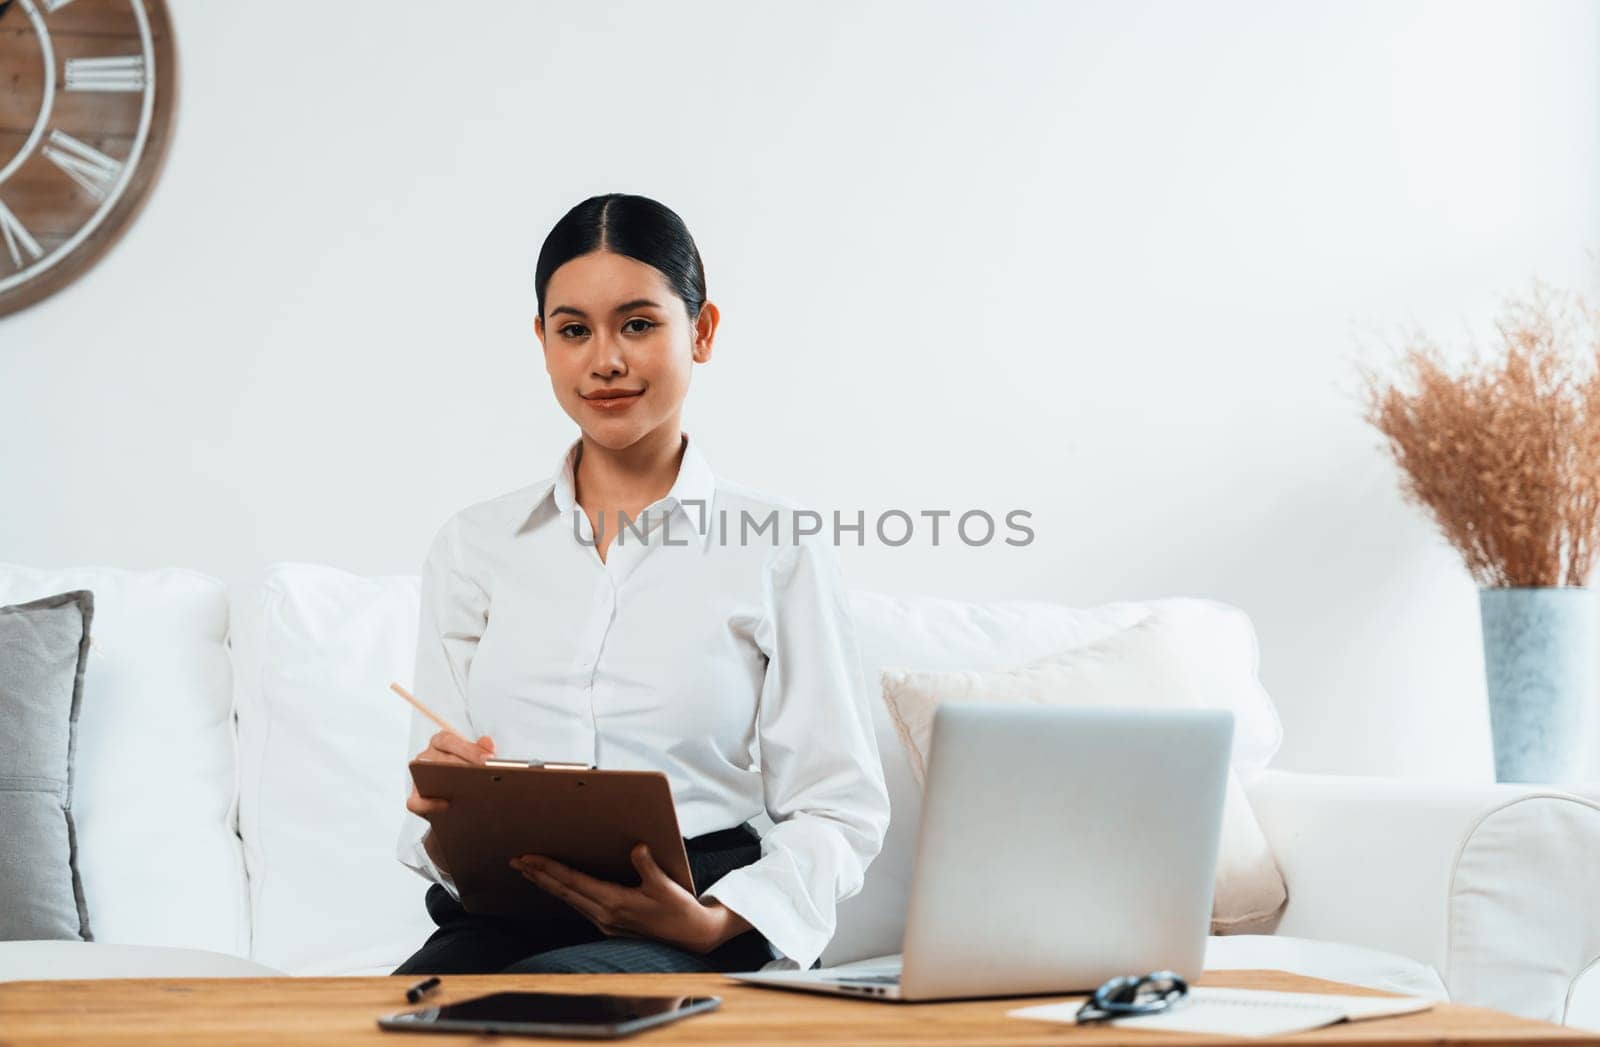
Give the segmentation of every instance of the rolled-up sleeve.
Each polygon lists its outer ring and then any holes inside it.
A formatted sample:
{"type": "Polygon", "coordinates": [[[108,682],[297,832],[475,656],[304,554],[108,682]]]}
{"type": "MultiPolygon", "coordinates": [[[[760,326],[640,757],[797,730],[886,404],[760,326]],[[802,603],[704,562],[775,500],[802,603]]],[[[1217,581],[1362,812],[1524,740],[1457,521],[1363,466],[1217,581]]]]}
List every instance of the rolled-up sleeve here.
{"type": "MultiPolygon", "coordinates": [[[[471,662],[487,621],[488,597],[482,586],[471,577],[464,555],[459,515],[448,521],[437,533],[426,556],[421,575],[419,623],[412,693],[448,722],[470,732],[474,731],[466,700],[466,683],[471,662]]],[[[405,809],[396,849],[398,860],[429,881],[439,882],[456,898],[460,896],[451,878],[432,861],[422,842],[430,826],[426,820],[405,809]]],[[[403,773],[402,806],[413,788],[408,762],[427,747],[438,726],[413,708],[406,759],[400,762],[403,773]]]]}
{"type": "Polygon", "coordinates": [[[869,699],[844,585],[832,548],[820,540],[810,539],[779,549],[768,564],[765,615],[755,639],[768,659],[757,712],[758,745],[766,808],[775,825],[762,838],[760,859],[717,880],[700,896],[716,899],[760,931],[780,954],[802,969],[810,968],[835,933],[837,903],[860,891],[867,867],[881,849],[889,818],[889,802],[871,720],[869,699]]]}

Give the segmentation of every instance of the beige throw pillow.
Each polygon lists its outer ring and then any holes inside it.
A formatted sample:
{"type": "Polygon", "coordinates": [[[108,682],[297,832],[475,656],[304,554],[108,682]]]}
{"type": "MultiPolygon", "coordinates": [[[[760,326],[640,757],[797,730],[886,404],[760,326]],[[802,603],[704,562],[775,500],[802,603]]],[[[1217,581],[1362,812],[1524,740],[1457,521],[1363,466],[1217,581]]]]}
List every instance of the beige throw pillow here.
{"type": "MultiPolygon", "coordinates": [[[[1231,696],[1257,687],[1254,649],[1227,650],[1201,646],[1182,629],[1179,617],[1155,610],[1147,617],[1095,643],[1055,654],[1010,670],[987,672],[932,672],[885,670],[881,673],[884,699],[909,756],[919,787],[924,783],[935,709],[943,701],[1018,703],[1093,707],[1234,708],[1231,696]]],[[[1274,927],[1287,899],[1286,887],[1268,843],[1252,811],[1236,770],[1230,767],[1224,808],[1211,927],[1212,933],[1267,933],[1274,927]]]]}

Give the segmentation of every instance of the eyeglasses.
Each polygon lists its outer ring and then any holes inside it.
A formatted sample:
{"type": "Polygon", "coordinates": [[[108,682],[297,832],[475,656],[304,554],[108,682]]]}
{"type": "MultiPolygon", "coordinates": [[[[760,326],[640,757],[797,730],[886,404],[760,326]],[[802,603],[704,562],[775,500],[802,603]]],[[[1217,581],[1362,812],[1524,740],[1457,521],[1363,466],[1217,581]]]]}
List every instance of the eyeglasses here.
{"type": "Polygon", "coordinates": [[[1076,1013],[1076,1021],[1081,1024],[1134,1016],[1156,1014],[1167,1010],[1188,994],[1189,986],[1184,979],[1172,971],[1157,971],[1141,977],[1125,976],[1114,978],[1098,988],[1076,1013]]]}

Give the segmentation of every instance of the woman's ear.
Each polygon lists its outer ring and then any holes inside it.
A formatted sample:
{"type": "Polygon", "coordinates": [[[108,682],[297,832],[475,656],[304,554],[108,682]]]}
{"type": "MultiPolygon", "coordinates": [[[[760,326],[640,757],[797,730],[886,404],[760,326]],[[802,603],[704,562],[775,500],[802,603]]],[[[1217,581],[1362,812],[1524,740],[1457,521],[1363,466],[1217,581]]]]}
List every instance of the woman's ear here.
{"type": "Polygon", "coordinates": [[[695,325],[695,332],[692,350],[692,357],[696,363],[706,363],[711,357],[715,332],[720,319],[720,312],[714,304],[705,302],[695,325]]]}

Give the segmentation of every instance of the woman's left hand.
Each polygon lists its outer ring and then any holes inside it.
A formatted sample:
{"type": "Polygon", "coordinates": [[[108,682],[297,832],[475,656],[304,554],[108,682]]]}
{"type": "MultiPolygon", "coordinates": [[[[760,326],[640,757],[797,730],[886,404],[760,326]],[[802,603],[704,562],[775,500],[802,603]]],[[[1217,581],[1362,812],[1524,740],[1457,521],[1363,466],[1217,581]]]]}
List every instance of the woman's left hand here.
{"type": "Polygon", "coordinates": [[[715,900],[705,904],[666,875],[650,854],[647,846],[641,842],[631,850],[631,859],[642,880],[637,888],[594,878],[547,857],[527,854],[509,863],[532,882],[567,903],[608,936],[651,938],[680,946],[703,955],[751,927],[748,922],[715,900]]]}

